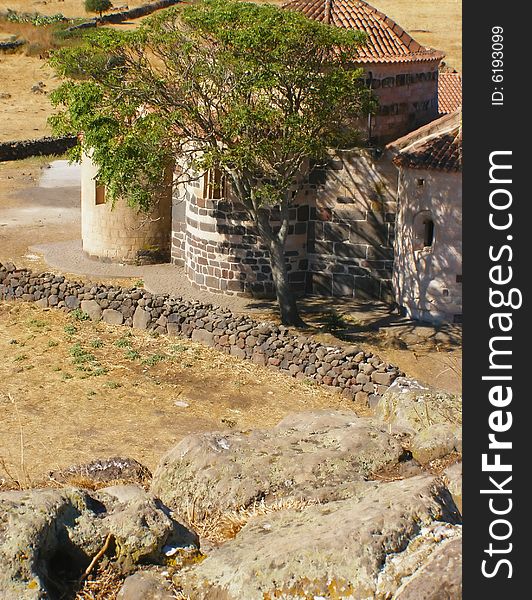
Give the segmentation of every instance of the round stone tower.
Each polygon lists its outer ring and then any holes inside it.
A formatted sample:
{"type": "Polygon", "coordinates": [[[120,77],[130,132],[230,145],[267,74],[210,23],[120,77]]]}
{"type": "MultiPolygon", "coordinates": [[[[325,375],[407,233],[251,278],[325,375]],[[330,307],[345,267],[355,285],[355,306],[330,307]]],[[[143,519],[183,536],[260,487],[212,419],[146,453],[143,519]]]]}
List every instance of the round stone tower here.
{"type": "Polygon", "coordinates": [[[81,215],[83,252],[89,256],[107,262],[117,262],[131,264],[150,264],[170,261],[172,201],[172,169],[168,168],[150,213],[142,213],[128,206],[124,199],[119,199],[113,205],[106,201],[105,188],[97,182],[98,169],[88,155],[84,154],[82,159],[81,180],[81,215]]]}
{"type": "Polygon", "coordinates": [[[364,125],[370,142],[381,144],[394,140],[435,119],[438,114],[438,67],[445,53],[420,45],[397,24],[385,15],[362,0],[292,0],[282,6],[286,9],[301,12],[309,18],[340,27],[360,30],[367,34],[367,43],[358,49],[358,62],[365,72],[367,86],[373,90],[379,102],[378,112],[364,125]]]}

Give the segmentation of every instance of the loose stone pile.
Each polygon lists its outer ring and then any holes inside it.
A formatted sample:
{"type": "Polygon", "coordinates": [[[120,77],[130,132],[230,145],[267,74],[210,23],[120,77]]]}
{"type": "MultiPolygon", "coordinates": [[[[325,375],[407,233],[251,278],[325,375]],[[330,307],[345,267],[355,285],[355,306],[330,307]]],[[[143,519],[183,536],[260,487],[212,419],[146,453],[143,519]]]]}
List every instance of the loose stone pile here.
{"type": "Polygon", "coordinates": [[[29,270],[16,268],[13,264],[0,264],[0,299],[35,302],[42,307],[54,307],[67,312],[78,309],[89,315],[94,322],[100,320],[113,325],[123,325],[170,335],[182,335],[226,353],[261,365],[280,369],[299,379],[308,378],[324,385],[342,389],[344,395],[360,402],[366,402],[373,406],[397,377],[403,375],[398,368],[384,361],[378,356],[355,347],[326,346],[306,336],[292,334],[287,327],[267,322],[258,322],[247,316],[236,316],[229,309],[166,295],[155,295],[139,288],[125,288],[68,281],[62,276],[46,273],[36,275],[29,270]]]}

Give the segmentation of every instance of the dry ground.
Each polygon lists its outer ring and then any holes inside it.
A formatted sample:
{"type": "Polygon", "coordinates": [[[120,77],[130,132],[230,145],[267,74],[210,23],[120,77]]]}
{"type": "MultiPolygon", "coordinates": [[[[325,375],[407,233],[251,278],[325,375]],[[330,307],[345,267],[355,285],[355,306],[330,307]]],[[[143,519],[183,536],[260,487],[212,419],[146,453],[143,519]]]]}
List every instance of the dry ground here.
{"type": "Polygon", "coordinates": [[[242,429],[272,426],[288,413],[318,408],[355,409],[354,404],[315,384],[298,381],[280,373],[228,356],[196,343],[179,338],[155,337],[148,333],[84,321],[56,310],[44,310],[28,304],[3,302],[0,306],[0,456],[6,464],[0,476],[9,480],[9,474],[24,483],[35,482],[50,470],[105,457],[126,456],[134,458],[154,469],[162,455],[188,433],[237,427],[242,429]]]}
{"type": "MultiPolygon", "coordinates": [[[[0,129],[0,141],[33,138],[52,134],[46,120],[52,110],[46,93],[31,93],[32,86],[41,81],[45,84],[44,91],[49,92],[59,84],[45,61],[36,56],[27,56],[28,48],[12,54],[0,53],[0,95],[9,93],[10,97],[0,98],[0,112],[3,117],[3,125],[0,129]]],[[[461,3],[457,0],[416,0],[372,0],[372,4],[395,20],[408,31],[421,43],[443,50],[447,55],[446,62],[454,68],[461,70],[461,38],[462,34],[461,13],[461,3]]],[[[60,12],[69,17],[85,17],[82,0],[43,0],[33,2],[29,0],[0,0],[0,11],[10,8],[14,10],[52,14],[60,12]]],[[[16,33],[22,37],[31,37],[46,46],[45,38],[50,35],[45,28],[31,28],[0,22],[0,37],[16,33]]],[[[126,5],[132,7],[143,4],[143,0],[131,0],[122,2],[116,0],[115,6],[126,5]]],[[[124,28],[135,26],[130,24],[118,26],[124,28]]],[[[281,1],[271,0],[278,5],[281,1]]]]}
{"type": "MultiPolygon", "coordinates": [[[[32,305],[0,303],[0,454],[11,477],[25,484],[37,481],[45,472],[75,463],[115,455],[129,455],[153,468],[163,453],[189,432],[230,427],[250,428],[271,426],[287,413],[321,407],[354,409],[358,407],[325,389],[293,380],[289,376],[238,360],[186,340],[161,338],[79,320],[54,309],[45,311],[32,305]]],[[[404,322],[381,304],[365,304],[318,298],[301,301],[302,312],[317,337],[328,344],[351,343],[376,352],[411,375],[451,391],[460,391],[460,329],[453,327],[435,328],[404,322]]],[[[79,237],[79,190],[75,188],[37,188],[47,158],[36,158],[0,165],[0,259],[38,270],[47,269],[39,258],[28,254],[28,245],[79,237]]],[[[257,316],[276,318],[273,304],[251,301],[245,311],[254,311],[257,316]]],[[[126,286],[134,284],[128,279],[113,282],[126,286]]]]}
{"type": "MultiPolygon", "coordinates": [[[[46,15],[52,15],[60,13],[67,17],[92,17],[95,15],[84,11],[84,0],[0,0],[0,12],[8,9],[31,13],[36,12],[46,15]]],[[[115,8],[128,5],[131,9],[149,2],[149,0],[113,0],[113,4],[115,8]]]]}

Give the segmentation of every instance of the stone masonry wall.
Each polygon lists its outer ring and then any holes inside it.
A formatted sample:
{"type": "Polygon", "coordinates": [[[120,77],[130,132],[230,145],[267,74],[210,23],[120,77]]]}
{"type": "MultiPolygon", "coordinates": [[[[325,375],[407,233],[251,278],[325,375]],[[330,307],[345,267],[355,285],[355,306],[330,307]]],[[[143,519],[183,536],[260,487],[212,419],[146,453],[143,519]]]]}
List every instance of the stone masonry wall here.
{"type": "Polygon", "coordinates": [[[379,102],[377,113],[371,117],[371,129],[369,137],[372,143],[384,144],[404,135],[431,121],[437,117],[438,85],[438,68],[439,60],[422,62],[381,64],[377,63],[365,66],[366,75],[366,84],[372,88],[379,102]]]}
{"type": "Polygon", "coordinates": [[[395,243],[394,290],[397,303],[404,308],[408,316],[415,319],[436,323],[447,322],[461,322],[462,314],[462,173],[407,168],[401,167],[400,171],[399,204],[397,224],[398,235],[395,243]],[[430,220],[433,225],[431,244],[426,247],[424,237],[424,223],[430,220]]]}
{"type": "MultiPolygon", "coordinates": [[[[314,167],[309,176],[300,182],[290,210],[290,226],[285,253],[291,286],[296,293],[392,301],[392,284],[394,225],[396,208],[397,170],[388,156],[370,148],[334,152],[326,165],[314,167]]],[[[274,292],[268,253],[243,208],[231,200],[230,192],[226,190],[222,199],[206,199],[205,177],[201,177],[182,188],[174,199],[172,243],[172,261],[185,267],[189,279],[197,286],[218,293],[272,296],[274,292]]],[[[271,211],[273,225],[278,219],[278,208],[271,211]]]]}
{"type": "Polygon", "coordinates": [[[233,315],[228,309],[189,301],[167,295],[155,295],[138,288],[128,289],[117,287],[68,281],[65,277],[48,273],[34,274],[29,270],[17,269],[13,264],[0,264],[0,300],[17,300],[35,303],[42,307],[54,307],[65,312],[80,309],[95,321],[102,320],[107,323],[151,330],[164,335],[181,335],[213,347],[222,352],[265,366],[278,369],[298,379],[308,379],[340,390],[347,397],[373,405],[397,377],[403,375],[398,368],[384,361],[378,356],[357,347],[342,348],[337,346],[326,346],[307,336],[295,335],[286,327],[267,322],[258,322],[247,316],[233,315]]]}
{"type": "Polygon", "coordinates": [[[33,156],[52,155],[61,155],[77,144],[77,138],[74,136],[66,136],[62,137],[47,137],[31,140],[21,140],[4,142],[0,143],[0,161],[15,161],[33,156]]]}
{"type": "MultiPolygon", "coordinates": [[[[199,287],[216,293],[237,294],[249,294],[259,297],[270,297],[275,295],[268,251],[258,236],[256,228],[242,206],[232,200],[230,196],[217,199],[204,198],[204,177],[196,182],[189,183],[178,200],[174,199],[172,251],[172,261],[176,264],[184,265],[189,280],[199,287]]],[[[310,212],[308,190],[301,190],[294,199],[294,204],[290,210],[290,224],[285,253],[290,283],[296,293],[304,293],[307,288],[307,245],[308,223],[310,212]]],[[[271,220],[274,225],[279,219],[278,209],[271,209],[271,220]]]]}
{"type": "Polygon", "coordinates": [[[369,149],[352,150],[333,153],[326,168],[317,168],[311,173],[310,180],[316,187],[316,204],[311,213],[308,248],[309,271],[311,278],[310,292],[318,295],[335,296],[393,301],[392,286],[394,227],[396,209],[397,170],[388,156],[369,149]]]}

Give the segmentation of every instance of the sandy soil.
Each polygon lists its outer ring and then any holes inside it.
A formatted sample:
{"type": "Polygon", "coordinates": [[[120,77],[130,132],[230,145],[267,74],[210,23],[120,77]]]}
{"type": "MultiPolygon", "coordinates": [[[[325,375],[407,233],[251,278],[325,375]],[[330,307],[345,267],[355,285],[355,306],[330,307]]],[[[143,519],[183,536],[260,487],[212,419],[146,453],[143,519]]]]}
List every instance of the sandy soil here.
{"type": "Polygon", "coordinates": [[[399,24],[404,29],[417,41],[421,44],[441,50],[446,53],[445,63],[449,66],[460,71],[462,67],[462,4],[460,0],[368,0],[370,4],[384,13],[399,24]]]}
{"type": "Polygon", "coordinates": [[[36,57],[25,56],[21,54],[0,55],[0,113],[2,117],[2,126],[0,130],[0,141],[6,141],[37,138],[52,134],[51,129],[47,123],[47,119],[53,110],[48,98],[48,93],[58,86],[59,82],[46,62],[36,57]],[[30,88],[42,81],[44,85],[42,92],[32,92],[30,88]]]}

